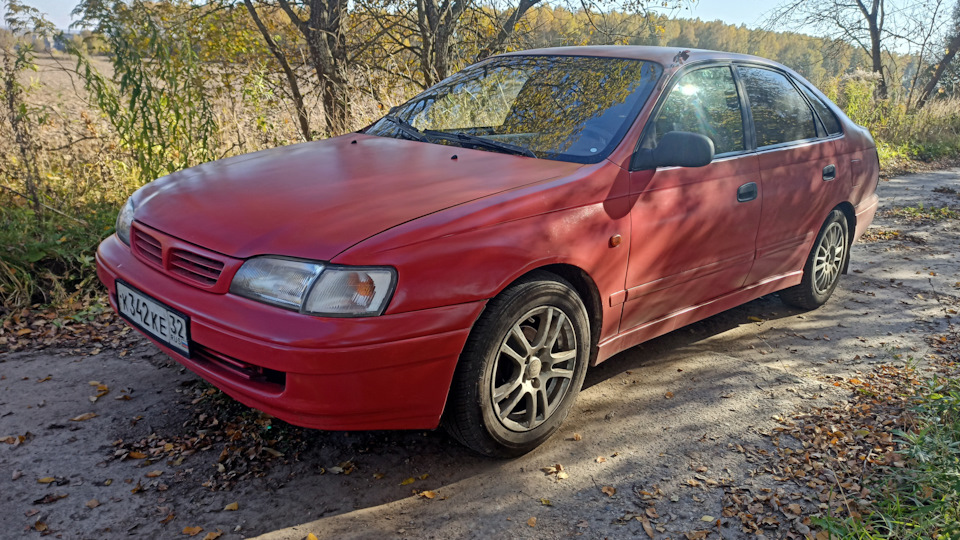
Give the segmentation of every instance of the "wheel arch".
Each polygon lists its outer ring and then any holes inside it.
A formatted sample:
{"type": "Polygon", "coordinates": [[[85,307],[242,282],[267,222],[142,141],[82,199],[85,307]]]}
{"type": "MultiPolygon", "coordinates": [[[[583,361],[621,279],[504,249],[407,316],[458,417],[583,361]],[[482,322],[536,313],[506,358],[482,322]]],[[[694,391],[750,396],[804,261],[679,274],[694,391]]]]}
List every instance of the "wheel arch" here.
{"type": "Polygon", "coordinates": [[[855,240],[856,228],[856,215],[854,206],[849,201],[845,201],[833,208],[839,210],[845,215],[847,221],[848,245],[847,255],[842,270],[842,274],[847,274],[848,272],[850,258],[850,250],[852,247],[855,240]]]}

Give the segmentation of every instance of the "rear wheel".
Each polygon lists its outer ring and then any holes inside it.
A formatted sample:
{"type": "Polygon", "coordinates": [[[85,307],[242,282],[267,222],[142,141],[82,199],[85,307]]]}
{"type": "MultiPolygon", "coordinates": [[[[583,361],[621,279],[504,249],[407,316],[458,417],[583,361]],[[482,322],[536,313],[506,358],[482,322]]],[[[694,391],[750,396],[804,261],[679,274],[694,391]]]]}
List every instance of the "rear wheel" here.
{"type": "Polygon", "coordinates": [[[850,244],[847,220],[843,212],[835,209],[830,214],[821,229],[805,264],[801,284],[780,292],[781,299],[788,304],[805,309],[814,309],[824,304],[832,294],[847,262],[850,244]]]}
{"type": "Polygon", "coordinates": [[[443,424],[452,436],[471,449],[487,456],[512,457],[524,454],[535,448],[556,432],[569,411],[583,382],[589,357],[590,336],[587,315],[582,301],[569,285],[551,274],[542,271],[513,284],[490,302],[467,342],[456,371],[443,424]]]}

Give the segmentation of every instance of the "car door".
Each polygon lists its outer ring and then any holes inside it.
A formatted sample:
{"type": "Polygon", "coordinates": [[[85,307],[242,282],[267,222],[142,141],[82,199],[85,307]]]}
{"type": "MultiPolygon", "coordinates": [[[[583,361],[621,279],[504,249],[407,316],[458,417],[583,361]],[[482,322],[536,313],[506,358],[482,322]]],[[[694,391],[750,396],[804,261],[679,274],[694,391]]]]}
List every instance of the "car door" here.
{"type": "Polygon", "coordinates": [[[676,80],[645,129],[641,148],[654,148],[661,135],[670,131],[684,131],[704,134],[714,142],[715,158],[709,165],[696,168],[667,167],[651,170],[637,170],[630,173],[630,190],[637,200],[631,211],[632,230],[621,331],[626,331],[740,288],[753,264],[757,231],[761,213],[758,159],[750,150],[744,119],[744,108],[731,65],[710,65],[689,70],[676,80]]]}
{"type": "Polygon", "coordinates": [[[747,284],[801,270],[814,240],[824,220],[837,201],[844,182],[838,175],[835,145],[808,102],[788,75],[772,68],[740,64],[737,68],[751,112],[757,145],[763,201],[757,245],[756,262],[747,279],[747,284]]]}

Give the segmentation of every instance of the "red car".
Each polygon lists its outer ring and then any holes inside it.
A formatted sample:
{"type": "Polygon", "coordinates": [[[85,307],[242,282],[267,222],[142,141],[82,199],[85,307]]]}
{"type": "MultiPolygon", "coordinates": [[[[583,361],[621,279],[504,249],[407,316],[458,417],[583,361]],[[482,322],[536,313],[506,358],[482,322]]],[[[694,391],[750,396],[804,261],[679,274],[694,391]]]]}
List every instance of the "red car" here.
{"type": "Polygon", "coordinates": [[[645,47],[587,47],[536,50],[494,56],[440,82],[358,133],[211,162],[150,182],[131,197],[118,217],[117,230],[97,250],[98,273],[119,313],[172,357],[241,402],[301,426],[330,430],[446,428],[456,439],[485,455],[515,456],[535,448],[556,431],[573,404],[588,366],[659,335],[777,290],[787,303],[811,310],[827,301],[847,267],[851,243],[869,226],[877,207],[878,159],[873,140],[813,86],[788,68],[761,58],[719,52],[645,47]]]}

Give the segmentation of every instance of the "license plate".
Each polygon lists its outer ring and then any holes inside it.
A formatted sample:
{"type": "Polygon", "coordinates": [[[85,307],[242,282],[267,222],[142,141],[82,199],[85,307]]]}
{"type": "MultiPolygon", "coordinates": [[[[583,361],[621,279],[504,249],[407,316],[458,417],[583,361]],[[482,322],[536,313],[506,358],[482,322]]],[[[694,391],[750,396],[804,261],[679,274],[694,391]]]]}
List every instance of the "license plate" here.
{"type": "Polygon", "coordinates": [[[189,357],[189,318],[166,306],[162,303],[144,294],[123,282],[118,280],[116,285],[118,309],[122,316],[142,331],[174,349],[189,357]]]}

